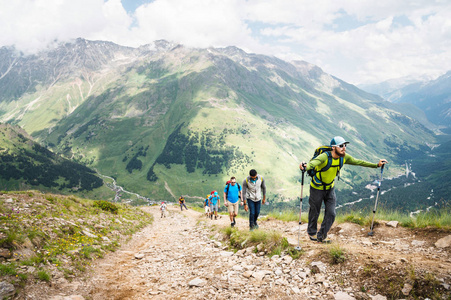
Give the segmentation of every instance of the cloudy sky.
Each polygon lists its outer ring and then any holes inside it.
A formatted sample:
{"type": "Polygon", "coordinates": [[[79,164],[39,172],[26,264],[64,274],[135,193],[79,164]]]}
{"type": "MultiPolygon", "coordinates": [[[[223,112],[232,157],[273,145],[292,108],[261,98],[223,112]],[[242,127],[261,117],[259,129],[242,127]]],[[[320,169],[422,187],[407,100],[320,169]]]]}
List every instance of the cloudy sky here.
{"type": "Polygon", "coordinates": [[[107,40],[123,45],[138,46],[162,39],[183,44],[190,47],[221,47],[233,45],[249,52],[276,56],[285,60],[301,59],[317,65],[327,72],[353,84],[381,82],[390,79],[408,76],[418,77],[426,75],[433,79],[451,69],[451,0],[445,0],[238,0],[40,0],[0,0],[0,46],[13,45],[27,53],[35,52],[61,41],[67,41],[80,37],[93,40],[107,40]]]}

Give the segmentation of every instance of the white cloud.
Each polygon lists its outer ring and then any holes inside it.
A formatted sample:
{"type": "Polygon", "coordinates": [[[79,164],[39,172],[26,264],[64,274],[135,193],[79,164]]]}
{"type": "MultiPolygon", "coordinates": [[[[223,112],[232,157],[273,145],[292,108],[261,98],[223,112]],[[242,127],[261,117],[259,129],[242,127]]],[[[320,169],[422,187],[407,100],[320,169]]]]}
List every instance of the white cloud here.
{"type": "Polygon", "coordinates": [[[0,28],[2,28],[2,33],[0,36],[0,45],[14,45],[19,49],[26,52],[34,52],[48,46],[56,41],[65,41],[80,37],[105,39],[114,38],[114,32],[121,28],[126,28],[130,25],[131,21],[127,16],[119,0],[112,0],[105,2],[102,0],[80,0],[74,1],[52,0],[27,0],[15,1],[1,0],[0,5],[2,9],[0,11],[0,28]]]}
{"type": "Polygon", "coordinates": [[[274,55],[284,59],[302,59],[318,65],[327,72],[352,83],[361,83],[367,81],[381,81],[386,79],[410,75],[434,74],[438,76],[451,68],[451,3],[447,1],[417,0],[413,2],[408,0],[352,0],[346,1],[324,0],[283,0],[279,1],[261,0],[156,0],[140,6],[133,15],[128,15],[119,0],[13,0],[0,0],[0,27],[2,31],[0,38],[0,46],[13,44],[21,50],[36,51],[58,41],[65,41],[79,37],[101,40],[109,40],[122,45],[137,46],[159,39],[164,39],[193,47],[220,47],[234,45],[251,52],[274,55]]]}
{"type": "Polygon", "coordinates": [[[251,33],[240,14],[238,1],[222,1],[216,0],[208,1],[162,0],[157,0],[149,4],[139,7],[136,12],[136,16],[138,27],[133,31],[144,40],[146,38],[171,40],[189,46],[199,47],[220,46],[227,46],[235,44],[239,44],[246,45],[248,39],[252,40],[251,33]]]}
{"type": "MultiPolygon", "coordinates": [[[[407,2],[397,1],[395,5],[390,2],[380,1],[370,7],[368,0],[352,4],[340,8],[334,7],[337,11],[336,17],[339,17],[339,9],[365,22],[357,27],[340,32],[335,32],[333,27],[327,26],[330,20],[321,24],[317,23],[312,27],[308,27],[314,23],[308,20],[298,21],[296,25],[268,26],[260,31],[263,36],[277,38],[283,42],[298,45],[304,59],[310,62],[317,64],[328,72],[352,83],[361,83],[367,81],[381,81],[386,79],[412,75],[417,76],[426,73],[437,76],[451,69],[451,60],[449,60],[451,54],[450,5],[443,2],[441,7],[436,2],[426,8],[421,6],[430,3],[424,1],[421,5],[409,6],[407,2]],[[412,22],[405,27],[394,23],[394,17],[401,15],[412,22]]],[[[269,21],[275,22],[274,18],[269,21]]]]}

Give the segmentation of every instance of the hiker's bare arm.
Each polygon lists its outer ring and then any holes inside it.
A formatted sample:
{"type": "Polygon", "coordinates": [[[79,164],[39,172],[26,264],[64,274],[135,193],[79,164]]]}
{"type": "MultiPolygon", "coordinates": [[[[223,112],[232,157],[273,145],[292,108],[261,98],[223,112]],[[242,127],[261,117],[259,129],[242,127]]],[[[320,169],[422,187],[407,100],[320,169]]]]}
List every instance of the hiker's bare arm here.
{"type": "Polygon", "coordinates": [[[299,167],[301,171],[304,171],[306,167],[306,162],[304,161],[302,162],[301,163],[299,167]]]}
{"type": "Polygon", "coordinates": [[[380,167],[388,163],[388,161],[384,159],[380,159],[378,163],[378,167],[380,167]]]}

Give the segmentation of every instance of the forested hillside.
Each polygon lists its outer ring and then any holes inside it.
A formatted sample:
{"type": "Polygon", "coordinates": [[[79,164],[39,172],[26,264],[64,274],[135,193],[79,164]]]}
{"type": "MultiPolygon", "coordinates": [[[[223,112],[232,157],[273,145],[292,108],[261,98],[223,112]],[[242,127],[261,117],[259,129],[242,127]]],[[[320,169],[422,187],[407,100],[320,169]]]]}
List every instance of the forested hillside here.
{"type": "Polygon", "coordinates": [[[32,188],[37,188],[47,190],[58,190],[61,192],[90,192],[103,186],[103,181],[97,176],[93,170],[83,165],[73,162],[58,155],[41,146],[30,138],[25,131],[16,126],[5,124],[0,124],[0,189],[5,190],[32,188]]]}

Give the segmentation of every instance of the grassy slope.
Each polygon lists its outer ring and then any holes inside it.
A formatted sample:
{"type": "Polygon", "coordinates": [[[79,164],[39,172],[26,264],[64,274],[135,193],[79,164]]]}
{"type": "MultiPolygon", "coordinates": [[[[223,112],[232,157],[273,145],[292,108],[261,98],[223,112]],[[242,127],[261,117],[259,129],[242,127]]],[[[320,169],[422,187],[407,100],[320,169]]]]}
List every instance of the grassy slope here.
{"type": "Polygon", "coordinates": [[[19,294],[24,286],[35,284],[39,281],[49,281],[54,277],[63,277],[69,279],[79,275],[87,269],[93,260],[103,256],[110,251],[114,251],[135,232],[152,222],[152,217],[148,214],[139,209],[125,205],[104,203],[71,196],[64,196],[33,191],[0,193],[0,247],[9,253],[12,258],[0,265],[0,280],[14,284],[19,294]]]}

